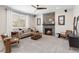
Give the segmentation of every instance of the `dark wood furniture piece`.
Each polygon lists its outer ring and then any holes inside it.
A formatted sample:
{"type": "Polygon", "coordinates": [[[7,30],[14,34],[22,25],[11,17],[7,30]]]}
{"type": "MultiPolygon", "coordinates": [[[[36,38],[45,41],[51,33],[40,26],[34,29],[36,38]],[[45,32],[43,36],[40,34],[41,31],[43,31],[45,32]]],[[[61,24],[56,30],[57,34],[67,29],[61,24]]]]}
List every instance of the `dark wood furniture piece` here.
{"type": "Polygon", "coordinates": [[[1,35],[4,42],[5,47],[5,51],[6,53],[10,53],[11,51],[11,46],[15,44],[17,44],[18,47],[19,45],[19,40],[20,42],[19,38],[15,37],[10,37],[3,35],[1,35]]]}
{"type": "Polygon", "coordinates": [[[42,34],[40,33],[32,33],[31,39],[36,40],[40,39],[41,37],[42,39],[42,34]]]}
{"type": "Polygon", "coordinates": [[[18,46],[19,48],[19,45],[20,39],[15,37],[12,37],[10,41],[11,45],[15,45],[14,44],[18,46]]]}
{"type": "Polygon", "coordinates": [[[4,42],[5,48],[5,53],[11,53],[11,40],[10,42],[11,38],[7,38],[9,37],[5,38],[4,42]]]}
{"type": "Polygon", "coordinates": [[[11,37],[15,37],[19,38],[19,32],[11,32],[11,37]]]}
{"type": "Polygon", "coordinates": [[[74,47],[79,48],[79,36],[73,35],[74,34],[70,35],[69,34],[68,40],[69,38],[69,45],[70,47],[74,47]]]}

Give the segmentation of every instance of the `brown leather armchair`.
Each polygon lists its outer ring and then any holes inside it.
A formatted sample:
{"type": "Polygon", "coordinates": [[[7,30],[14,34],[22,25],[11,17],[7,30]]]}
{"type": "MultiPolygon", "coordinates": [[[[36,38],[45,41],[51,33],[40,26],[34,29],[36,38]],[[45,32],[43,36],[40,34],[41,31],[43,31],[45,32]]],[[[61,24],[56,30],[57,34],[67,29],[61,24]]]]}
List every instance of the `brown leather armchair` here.
{"type": "Polygon", "coordinates": [[[4,42],[5,47],[5,51],[6,53],[10,53],[11,51],[11,46],[15,44],[19,47],[19,40],[20,42],[19,38],[14,37],[10,37],[3,35],[1,35],[2,38],[4,42]]]}
{"type": "Polygon", "coordinates": [[[59,32],[60,36],[60,37],[67,38],[68,37],[71,32],[72,34],[72,31],[70,30],[66,30],[66,32],[60,33],[59,32]]]}

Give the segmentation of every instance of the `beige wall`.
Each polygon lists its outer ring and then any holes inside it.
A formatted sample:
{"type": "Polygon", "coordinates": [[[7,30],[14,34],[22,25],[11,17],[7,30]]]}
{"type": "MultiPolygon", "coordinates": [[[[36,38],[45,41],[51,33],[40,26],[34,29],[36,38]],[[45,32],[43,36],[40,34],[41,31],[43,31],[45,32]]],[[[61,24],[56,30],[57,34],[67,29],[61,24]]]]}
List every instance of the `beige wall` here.
{"type": "Polygon", "coordinates": [[[75,5],[73,9],[73,16],[77,16],[75,17],[79,16],[79,5],[75,5]]]}
{"type": "Polygon", "coordinates": [[[28,21],[28,27],[33,28],[31,27],[36,27],[35,21],[36,21],[34,16],[30,15],[29,14],[28,21]]]}
{"type": "Polygon", "coordinates": [[[37,30],[41,32],[43,32],[43,15],[42,14],[38,14],[35,19],[35,25],[37,30]],[[41,20],[41,25],[37,25],[37,18],[40,18],[41,20]]]}
{"type": "Polygon", "coordinates": [[[73,30],[73,11],[71,10],[67,10],[69,11],[65,13],[64,11],[57,11],[55,14],[55,33],[64,32],[67,30],[73,30]],[[58,25],[58,16],[60,16],[61,15],[65,15],[65,25],[58,25]]]}
{"type": "Polygon", "coordinates": [[[6,22],[7,24],[6,16],[6,12],[5,8],[1,7],[0,8],[0,34],[2,34],[6,33],[6,29],[7,27],[6,22]]]}

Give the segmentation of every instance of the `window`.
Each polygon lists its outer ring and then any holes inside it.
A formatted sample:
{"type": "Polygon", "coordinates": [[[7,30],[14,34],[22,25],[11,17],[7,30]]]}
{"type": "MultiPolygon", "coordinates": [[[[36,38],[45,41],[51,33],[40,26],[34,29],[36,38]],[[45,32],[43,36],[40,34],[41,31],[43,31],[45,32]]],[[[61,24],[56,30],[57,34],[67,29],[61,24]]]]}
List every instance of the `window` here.
{"type": "Polygon", "coordinates": [[[25,21],[26,23],[25,18],[25,16],[17,15],[13,14],[13,20],[12,24],[13,22],[13,27],[25,27],[25,21]]]}

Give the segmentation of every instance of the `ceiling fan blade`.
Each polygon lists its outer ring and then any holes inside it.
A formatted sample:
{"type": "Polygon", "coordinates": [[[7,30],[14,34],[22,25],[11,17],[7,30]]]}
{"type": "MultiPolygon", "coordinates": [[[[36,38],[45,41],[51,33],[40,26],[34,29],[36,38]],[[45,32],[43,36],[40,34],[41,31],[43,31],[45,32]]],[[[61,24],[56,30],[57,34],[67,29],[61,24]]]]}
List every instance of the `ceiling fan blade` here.
{"type": "Polygon", "coordinates": [[[48,9],[46,8],[36,8],[39,9],[48,9]]]}
{"type": "Polygon", "coordinates": [[[48,9],[44,7],[40,7],[39,5],[34,6],[36,5],[32,5],[32,7],[36,8],[37,10],[48,9]]]}
{"type": "Polygon", "coordinates": [[[32,5],[32,7],[37,8],[36,6],[32,5]]]}

